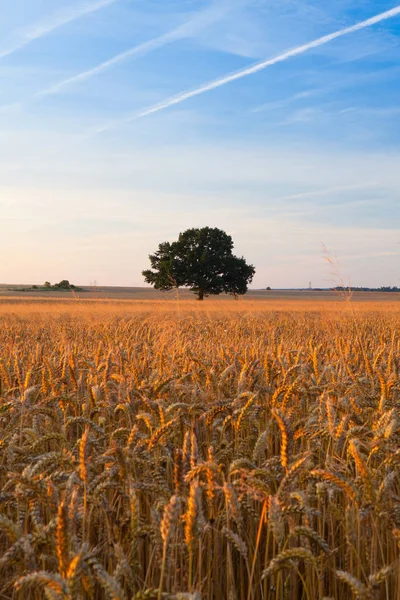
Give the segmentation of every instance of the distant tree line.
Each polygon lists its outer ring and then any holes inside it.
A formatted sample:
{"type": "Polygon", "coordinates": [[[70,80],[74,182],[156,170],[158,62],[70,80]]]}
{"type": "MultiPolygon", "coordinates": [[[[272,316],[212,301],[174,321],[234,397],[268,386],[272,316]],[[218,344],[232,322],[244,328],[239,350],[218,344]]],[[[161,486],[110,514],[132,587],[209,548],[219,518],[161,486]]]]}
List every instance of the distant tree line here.
{"type": "Polygon", "coordinates": [[[77,288],[74,284],[69,284],[71,283],[67,280],[61,280],[60,282],[53,285],[49,282],[47,281],[45,282],[43,287],[47,290],[53,289],[54,290],[77,290],[81,288],[77,288]]]}
{"type": "Polygon", "coordinates": [[[330,289],[333,291],[341,291],[339,292],[347,291],[358,292],[356,291],[369,292],[400,292],[400,288],[396,286],[383,286],[374,288],[368,287],[355,287],[351,286],[347,287],[339,286],[330,289]]]}
{"type": "Polygon", "coordinates": [[[34,291],[73,291],[78,292],[84,291],[83,289],[78,287],[71,283],[67,280],[62,280],[58,283],[52,285],[48,280],[42,285],[44,286],[33,285],[29,287],[25,288],[17,288],[11,291],[25,292],[34,291]]]}

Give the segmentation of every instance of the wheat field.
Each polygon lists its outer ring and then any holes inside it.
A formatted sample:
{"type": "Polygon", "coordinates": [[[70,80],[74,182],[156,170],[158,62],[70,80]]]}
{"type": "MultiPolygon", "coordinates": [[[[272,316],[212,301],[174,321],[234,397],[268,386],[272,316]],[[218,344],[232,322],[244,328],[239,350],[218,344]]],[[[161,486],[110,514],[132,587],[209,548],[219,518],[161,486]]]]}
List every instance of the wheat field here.
{"type": "Polygon", "coordinates": [[[347,304],[216,302],[125,303],[109,302],[21,302],[8,299],[0,304],[0,599],[55,600],[104,599],[283,600],[400,599],[400,412],[400,370],[399,304],[347,304]]]}

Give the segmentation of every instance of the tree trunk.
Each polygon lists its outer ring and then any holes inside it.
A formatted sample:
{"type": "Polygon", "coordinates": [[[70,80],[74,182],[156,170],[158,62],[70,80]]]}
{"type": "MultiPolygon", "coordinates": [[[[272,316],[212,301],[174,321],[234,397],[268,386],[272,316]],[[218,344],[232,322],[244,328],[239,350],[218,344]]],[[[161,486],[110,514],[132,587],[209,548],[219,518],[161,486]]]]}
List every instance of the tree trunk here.
{"type": "Polygon", "coordinates": [[[202,289],[201,288],[198,292],[198,299],[199,301],[203,301],[204,299],[204,290],[202,289]]]}

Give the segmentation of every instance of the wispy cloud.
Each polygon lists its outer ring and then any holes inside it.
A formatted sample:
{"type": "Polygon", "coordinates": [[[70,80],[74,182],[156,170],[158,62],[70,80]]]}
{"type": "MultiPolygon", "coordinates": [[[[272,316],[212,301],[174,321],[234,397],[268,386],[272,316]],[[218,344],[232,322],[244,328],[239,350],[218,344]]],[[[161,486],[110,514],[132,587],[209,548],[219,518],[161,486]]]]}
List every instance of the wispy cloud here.
{"type": "Polygon", "coordinates": [[[400,115],[400,107],[396,106],[389,106],[380,108],[363,107],[357,108],[353,107],[352,110],[357,110],[357,113],[363,116],[370,118],[392,118],[400,115]]]}
{"type": "MultiPolygon", "coordinates": [[[[256,106],[249,111],[251,113],[257,113],[272,110],[278,110],[289,106],[294,103],[301,101],[310,97],[331,95],[336,92],[354,87],[359,87],[367,83],[369,84],[397,76],[399,72],[399,66],[391,67],[372,71],[365,73],[352,72],[351,75],[345,76],[342,72],[339,77],[332,83],[332,73],[328,73],[329,83],[323,87],[314,87],[294,94],[290,96],[274,102],[267,102],[256,106]]],[[[355,108],[349,108],[339,111],[339,114],[357,109],[355,108]]]]}
{"type": "Polygon", "coordinates": [[[294,194],[283,196],[277,197],[272,200],[277,201],[282,201],[302,199],[312,197],[317,197],[335,194],[339,192],[344,192],[357,190],[362,189],[369,189],[377,186],[377,183],[372,181],[359,184],[346,185],[342,186],[336,186],[294,194]]]}
{"type": "Polygon", "coordinates": [[[308,98],[320,92],[320,90],[306,90],[295,94],[287,98],[274,102],[270,102],[262,104],[250,110],[251,113],[256,113],[261,112],[267,110],[274,110],[278,109],[283,108],[290,105],[294,102],[308,98]]]}
{"type": "Polygon", "coordinates": [[[200,30],[205,28],[224,17],[234,6],[234,2],[221,2],[197,13],[190,19],[180,26],[164,34],[147,41],[118,54],[94,67],[69,78],[65,79],[50,87],[37,93],[33,98],[38,98],[55,94],[75,84],[86,81],[106,71],[112,67],[125,61],[131,58],[141,56],[175,41],[190,37],[200,30]]]}
{"type": "Polygon", "coordinates": [[[344,28],[297,47],[288,50],[270,59],[259,62],[252,66],[208,82],[195,89],[183,92],[160,103],[128,116],[122,119],[102,126],[95,130],[95,134],[99,133],[161,111],[174,105],[179,104],[191,98],[215,89],[242,78],[256,73],[276,64],[283,62],[326,44],[334,40],[367,28],[386,20],[393,18],[400,15],[400,4],[392,9],[378,14],[370,18],[357,23],[352,26],[344,28]]]}
{"type": "Polygon", "coordinates": [[[343,115],[355,114],[357,118],[367,120],[371,124],[376,122],[380,119],[393,119],[400,116],[400,107],[395,106],[391,106],[379,108],[354,106],[338,110],[325,110],[319,107],[307,107],[295,111],[285,119],[281,121],[274,122],[273,127],[278,127],[296,124],[312,123],[317,119],[328,118],[331,120],[335,117],[343,115]]]}
{"type": "Polygon", "coordinates": [[[47,35],[55,30],[68,24],[80,18],[113,4],[119,0],[100,0],[90,4],[86,3],[82,5],[68,8],[51,15],[45,20],[34,25],[25,31],[14,44],[4,49],[0,49],[0,59],[7,57],[30,44],[30,43],[47,35]]]}

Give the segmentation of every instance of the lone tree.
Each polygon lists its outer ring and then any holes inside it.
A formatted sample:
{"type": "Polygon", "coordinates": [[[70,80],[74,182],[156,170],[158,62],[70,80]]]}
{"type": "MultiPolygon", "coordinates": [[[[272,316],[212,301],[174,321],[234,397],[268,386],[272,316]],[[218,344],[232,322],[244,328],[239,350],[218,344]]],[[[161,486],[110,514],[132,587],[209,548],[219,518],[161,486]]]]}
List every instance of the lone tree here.
{"type": "Polygon", "coordinates": [[[239,258],[232,254],[233,242],[231,237],[223,231],[217,228],[204,227],[200,229],[193,228],[180,233],[177,241],[160,243],[158,249],[153,255],[149,255],[151,269],[142,272],[146,282],[151,284],[157,289],[166,291],[183,286],[188,287],[198,296],[198,300],[203,300],[205,296],[226,293],[236,296],[244,294],[247,290],[247,285],[252,281],[255,271],[254,265],[248,265],[243,257],[239,258]]]}

